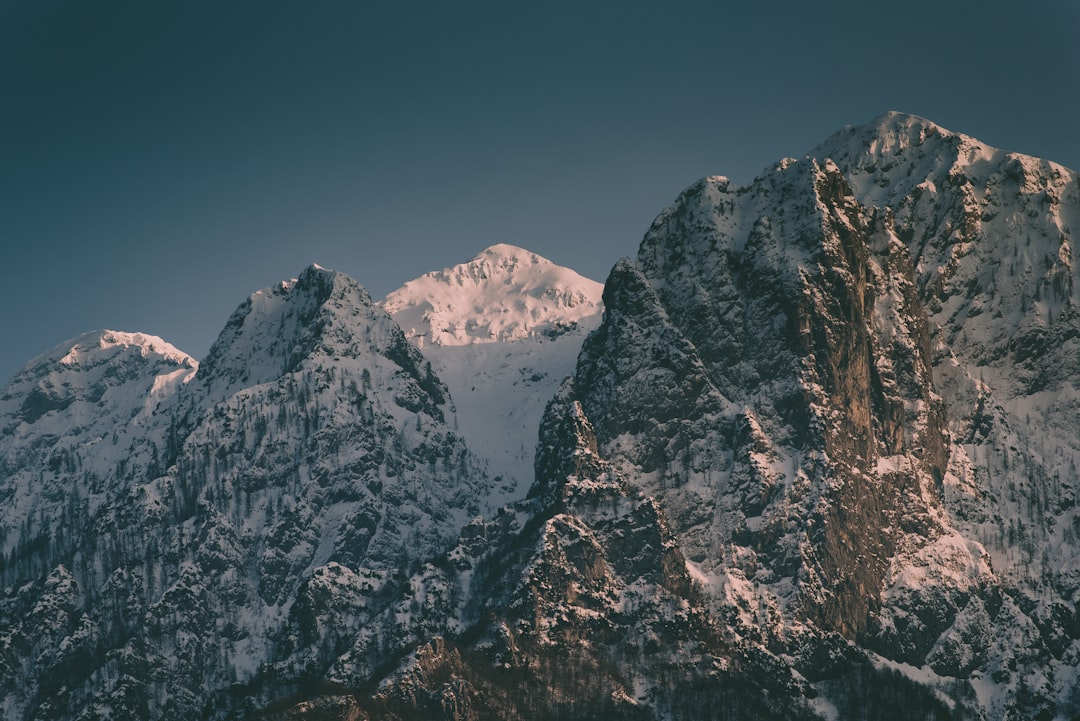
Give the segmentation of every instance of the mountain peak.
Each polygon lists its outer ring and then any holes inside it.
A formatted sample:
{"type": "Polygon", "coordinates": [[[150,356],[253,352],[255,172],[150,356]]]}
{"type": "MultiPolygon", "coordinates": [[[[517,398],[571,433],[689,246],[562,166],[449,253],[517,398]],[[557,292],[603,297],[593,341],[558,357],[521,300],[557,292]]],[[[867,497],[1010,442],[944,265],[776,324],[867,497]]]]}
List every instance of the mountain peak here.
{"type": "Polygon", "coordinates": [[[485,249],[469,262],[425,274],[389,294],[382,305],[418,344],[459,345],[519,339],[558,331],[600,313],[602,284],[584,277],[533,252],[508,244],[496,244],[485,249]]]}
{"type": "Polygon", "coordinates": [[[30,360],[11,380],[3,392],[3,397],[16,396],[23,390],[43,384],[77,388],[97,377],[105,367],[132,364],[162,372],[184,371],[185,377],[192,375],[199,365],[198,361],[157,336],[109,330],[95,330],[72,338],[30,360]]]}
{"type": "Polygon", "coordinates": [[[511,244],[503,243],[496,243],[482,250],[473,260],[474,262],[486,257],[527,257],[529,256],[543,260],[541,257],[526,249],[511,244]]]}
{"type": "Polygon", "coordinates": [[[310,263],[293,282],[303,284],[311,284],[317,282],[332,282],[335,280],[342,280],[355,282],[348,276],[332,269],[327,268],[317,263],[310,263]]]}
{"type": "Polygon", "coordinates": [[[180,365],[195,368],[198,364],[196,360],[159,337],[154,335],[110,330],[96,330],[81,334],[62,343],[33,359],[26,365],[24,369],[39,368],[44,365],[55,366],[76,367],[105,351],[115,349],[134,348],[143,358],[156,355],[180,365]]]}
{"type": "Polygon", "coordinates": [[[231,388],[235,385],[253,385],[275,379],[296,367],[313,353],[348,355],[357,352],[357,343],[366,348],[370,343],[359,338],[374,332],[381,337],[390,332],[391,320],[376,307],[367,291],[348,275],[311,264],[298,277],[257,291],[249,296],[232,315],[202,364],[199,377],[206,382],[223,373],[232,379],[222,388],[231,388]]]}
{"type": "MultiPolygon", "coordinates": [[[[490,246],[479,253],[470,261],[446,270],[461,271],[457,274],[464,280],[466,276],[478,285],[497,277],[518,276],[539,270],[558,268],[553,262],[529,250],[509,244],[502,243],[490,246]]],[[[441,272],[435,270],[435,275],[441,272]]]]}
{"type": "Polygon", "coordinates": [[[933,122],[919,116],[895,111],[888,111],[863,124],[846,126],[828,138],[809,154],[817,158],[850,155],[859,150],[879,157],[899,156],[930,142],[936,148],[941,142],[956,146],[964,139],[975,142],[971,139],[948,130],[933,122]]]}
{"type": "Polygon", "coordinates": [[[820,160],[831,159],[842,169],[863,204],[881,207],[896,203],[901,198],[914,192],[916,186],[928,179],[935,183],[952,173],[985,174],[988,167],[1006,154],[967,135],[952,131],[922,117],[890,110],[865,124],[847,126],[829,137],[809,152],[809,156],[820,160]]]}
{"type": "Polygon", "coordinates": [[[888,110],[871,120],[867,125],[871,127],[878,127],[882,128],[891,127],[930,127],[941,128],[936,123],[924,117],[896,110],[888,110]]]}

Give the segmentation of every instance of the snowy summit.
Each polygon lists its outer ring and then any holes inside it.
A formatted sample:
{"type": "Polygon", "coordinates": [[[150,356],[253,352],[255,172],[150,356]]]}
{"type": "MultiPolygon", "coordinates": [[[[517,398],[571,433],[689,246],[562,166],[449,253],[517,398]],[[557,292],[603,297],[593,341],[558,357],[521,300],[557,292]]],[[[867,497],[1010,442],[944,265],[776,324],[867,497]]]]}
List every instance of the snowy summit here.
{"type": "Polygon", "coordinates": [[[525,249],[507,244],[489,246],[469,262],[425,274],[389,294],[382,305],[431,363],[450,392],[457,410],[458,430],[473,451],[488,461],[489,472],[505,482],[506,501],[524,495],[532,481],[534,452],[542,410],[566,377],[572,374],[583,338],[601,323],[603,285],[525,249]]]}
{"type": "Polygon", "coordinates": [[[382,305],[421,348],[430,344],[448,346],[522,339],[540,334],[554,334],[600,312],[602,285],[527,250],[508,244],[498,244],[487,248],[469,262],[425,274],[388,295],[382,305]]]}

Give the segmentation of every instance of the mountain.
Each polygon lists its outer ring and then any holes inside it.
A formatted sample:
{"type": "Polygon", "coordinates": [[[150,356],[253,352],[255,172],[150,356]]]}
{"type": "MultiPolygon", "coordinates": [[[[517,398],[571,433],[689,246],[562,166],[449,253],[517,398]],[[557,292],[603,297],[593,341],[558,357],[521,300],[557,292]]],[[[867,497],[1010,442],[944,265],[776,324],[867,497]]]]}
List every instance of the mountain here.
{"type": "Polygon", "coordinates": [[[467,263],[426,274],[389,294],[382,304],[426,356],[448,387],[457,407],[457,429],[473,452],[486,459],[491,476],[500,479],[504,502],[522,498],[532,484],[534,451],[543,408],[573,369],[583,338],[600,324],[602,285],[529,251],[505,243],[489,247],[467,263]]]}
{"type": "Polygon", "coordinates": [[[150,336],[101,332],[76,339],[32,361],[0,395],[0,529],[0,688],[5,719],[613,719],[671,721],[707,719],[1068,719],[1080,717],[1080,476],[1080,319],[1074,230],[1080,220],[1080,176],[1054,163],[996,149],[912,115],[890,113],[833,135],[801,159],[784,159],[744,186],[713,176],[692,185],[654,220],[634,258],[617,261],[603,289],[522,249],[495,245],[467,264],[423,276],[377,305],[353,279],[316,266],[243,302],[200,364],[150,336]]]}
{"type": "Polygon", "coordinates": [[[635,260],[619,261],[605,284],[603,324],[585,340],[573,378],[547,408],[538,452],[531,519],[476,564],[500,569],[479,593],[490,614],[464,633],[448,627],[386,680],[364,709],[407,717],[410,709],[455,718],[577,717],[710,719],[722,707],[734,718],[1071,718],[1080,712],[1076,547],[1077,290],[1073,232],[1080,202],[1077,174],[1052,163],[994,149],[916,117],[890,113],[864,126],[843,130],[801,160],[784,160],[744,187],[717,176],[694,184],[653,222],[635,260]]]}
{"type": "Polygon", "coordinates": [[[383,302],[384,307],[421,349],[431,345],[452,346],[509,341],[557,335],[598,314],[601,285],[529,251],[507,244],[496,244],[484,250],[469,262],[421,276],[389,294],[383,302]]]}
{"type": "Polygon", "coordinates": [[[157,447],[164,443],[165,427],[155,411],[193,378],[199,364],[158,337],[101,330],[79,336],[30,361],[0,395],[0,508],[0,547],[5,558],[19,558],[26,545],[41,544],[69,530],[75,519],[64,517],[104,501],[111,488],[124,483],[130,475],[155,474],[161,462],[157,447]]]}
{"type": "Polygon", "coordinates": [[[318,674],[364,629],[365,617],[382,609],[398,592],[410,568],[448,548],[472,516],[489,513],[487,477],[452,428],[454,410],[445,387],[390,317],[350,278],[312,265],[297,279],[254,293],[234,314],[200,366],[157,339],[109,332],[78,338],[30,363],[5,391],[2,496],[6,548],[0,616],[0,685],[6,718],[231,718],[288,694],[318,674]]]}
{"type": "MultiPolygon", "coordinates": [[[[737,637],[785,658],[814,658],[830,638],[843,638],[881,668],[895,668],[951,700],[957,716],[1005,718],[1067,717],[1076,710],[1077,595],[1075,513],[1080,325],[1072,232],[1080,205],[1077,174],[1052,163],[993,149],[916,117],[890,113],[863,127],[845,129],[801,160],[785,160],[744,187],[711,177],[691,187],[651,225],[635,261],[620,261],[606,283],[604,324],[586,341],[575,376],[573,396],[595,427],[600,455],[659,503],[688,559],[701,570],[712,613],[725,616],[737,637]]],[[[794,665],[826,698],[850,670],[794,665]]]]}

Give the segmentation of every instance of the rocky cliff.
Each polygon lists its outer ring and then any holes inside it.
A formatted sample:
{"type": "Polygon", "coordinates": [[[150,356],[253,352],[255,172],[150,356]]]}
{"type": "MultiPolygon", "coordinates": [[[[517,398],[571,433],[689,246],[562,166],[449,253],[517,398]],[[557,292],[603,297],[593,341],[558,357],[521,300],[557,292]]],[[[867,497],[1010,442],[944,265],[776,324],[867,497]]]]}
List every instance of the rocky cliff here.
{"type": "MultiPolygon", "coordinates": [[[[823,716],[830,718],[1068,718],[1077,712],[1076,454],[1077,302],[1072,234],[1080,198],[1076,174],[1052,163],[1000,151],[912,116],[889,113],[867,125],[842,131],[802,160],[784,160],[742,188],[723,178],[708,178],[690,188],[652,224],[635,259],[618,262],[605,285],[603,323],[584,343],[572,382],[549,408],[545,429],[562,426],[561,443],[540,442],[532,517],[556,520],[571,507],[577,542],[557,534],[543,536],[544,558],[554,558],[568,546],[593,548],[584,567],[565,557],[561,569],[577,568],[573,594],[550,588],[551,619],[588,617],[606,629],[617,625],[584,590],[599,577],[608,595],[634,584],[600,569],[619,568],[601,532],[604,503],[594,499],[585,510],[566,501],[584,478],[620,479],[599,486],[649,498],[669,548],[666,568],[685,567],[689,584],[659,583],[718,631],[690,625],[653,649],[681,649],[663,671],[642,668],[622,642],[574,635],[573,649],[605,648],[614,667],[637,680],[636,695],[599,670],[589,674],[613,699],[626,692],[644,718],[705,718],[731,689],[753,689],[732,704],[731,718],[823,716]],[[670,704],[665,685],[704,690],[693,710],[670,704]],[[703,658],[726,671],[704,679],[695,675],[703,658]]],[[[569,652],[556,642],[531,648],[537,666],[569,652]]],[[[597,698],[578,715],[612,713],[597,698]]],[[[548,676],[555,697],[561,680],[548,676]]]]}

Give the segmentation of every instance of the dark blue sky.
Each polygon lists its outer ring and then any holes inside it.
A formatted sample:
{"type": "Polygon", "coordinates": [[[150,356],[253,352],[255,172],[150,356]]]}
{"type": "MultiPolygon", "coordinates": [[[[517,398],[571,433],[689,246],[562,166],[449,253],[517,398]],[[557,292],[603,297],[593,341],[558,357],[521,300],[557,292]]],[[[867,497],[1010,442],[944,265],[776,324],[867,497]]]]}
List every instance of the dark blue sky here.
{"type": "Polygon", "coordinates": [[[154,333],[201,358],[232,310],[247,294],[317,263],[349,273],[379,297],[417,274],[463,261],[494,242],[518,243],[602,281],[617,257],[633,254],[652,217],[698,176],[723,173],[742,183],[782,156],[800,156],[841,125],[866,122],[888,108],[918,114],[989,143],[1080,167],[1080,94],[1076,86],[1080,11],[1075,0],[892,2],[487,2],[0,0],[0,308],[0,384],[31,357],[82,331],[103,328],[154,333]]]}

